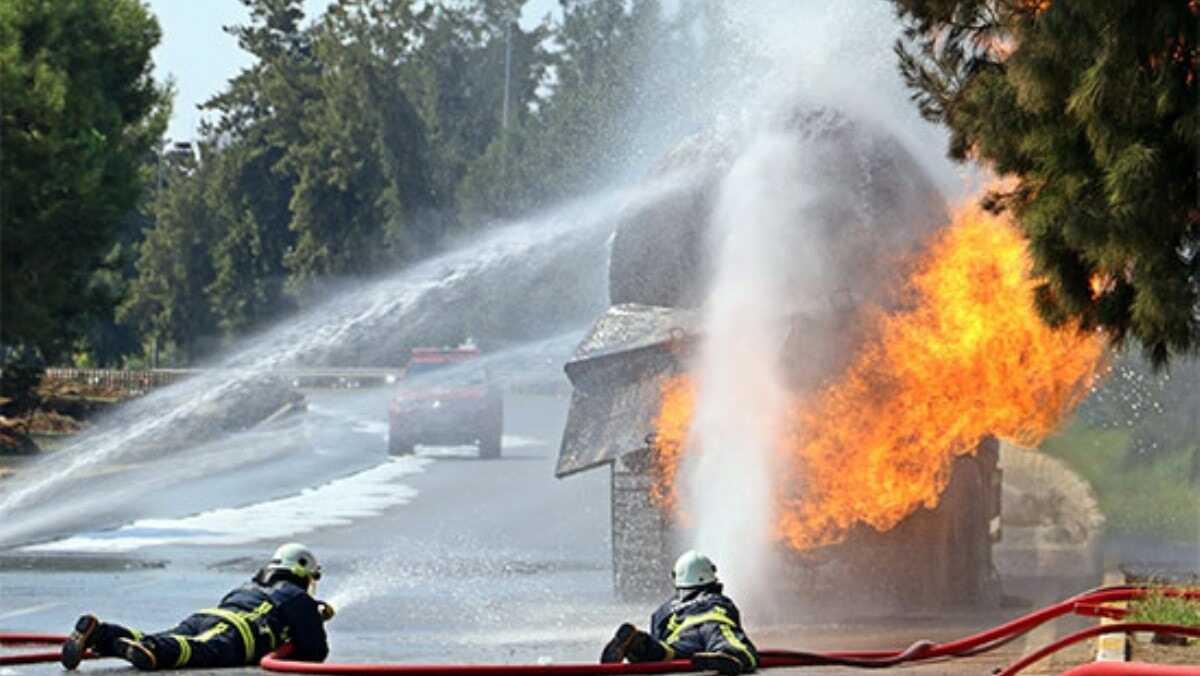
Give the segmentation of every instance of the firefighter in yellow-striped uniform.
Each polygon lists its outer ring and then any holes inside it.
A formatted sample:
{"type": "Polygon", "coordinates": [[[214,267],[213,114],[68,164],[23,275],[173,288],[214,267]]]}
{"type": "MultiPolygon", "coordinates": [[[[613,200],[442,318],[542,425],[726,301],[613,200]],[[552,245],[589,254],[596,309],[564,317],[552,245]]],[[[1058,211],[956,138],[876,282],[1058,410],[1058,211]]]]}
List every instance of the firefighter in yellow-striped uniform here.
{"type": "Polygon", "coordinates": [[[117,624],[101,622],[93,615],[82,615],[62,648],[61,661],[66,669],[76,669],[86,651],[90,650],[102,656],[123,658],[139,669],[208,668],[254,665],[265,655],[285,643],[294,645],[288,659],[321,662],[327,657],[328,647],[324,624],[334,614],[331,607],[312,598],[316,583],[321,577],[321,568],[312,552],[303,545],[291,543],[279,547],[272,558],[249,582],[226,595],[216,607],[194,613],[170,630],[149,635],[117,624]]]}
{"type": "Polygon", "coordinates": [[[710,559],[694,551],[687,551],[676,561],[671,574],[677,593],[652,614],[649,634],[629,624],[622,624],[602,652],[601,663],[619,662],[626,659],[632,662],[660,661],[680,658],[689,659],[699,669],[714,670],[727,675],[752,672],[758,667],[758,651],[742,629],[739,611],[733,601],[723,594],[723,587],[716,575],[716,567],[710,559]]]}

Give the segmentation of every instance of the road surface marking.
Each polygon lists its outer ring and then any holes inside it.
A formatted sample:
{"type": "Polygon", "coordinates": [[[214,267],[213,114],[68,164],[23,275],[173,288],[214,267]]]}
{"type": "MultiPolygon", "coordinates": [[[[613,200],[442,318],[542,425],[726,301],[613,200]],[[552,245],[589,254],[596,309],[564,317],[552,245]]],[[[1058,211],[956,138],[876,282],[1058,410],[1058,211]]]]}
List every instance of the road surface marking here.
{"type": "Polygon", "coordinates": [[[0,620],[6,620],[12,618],[39,612],[64,605],[62,602],[49,602],[7,612],[0,614],[0,620]]]}

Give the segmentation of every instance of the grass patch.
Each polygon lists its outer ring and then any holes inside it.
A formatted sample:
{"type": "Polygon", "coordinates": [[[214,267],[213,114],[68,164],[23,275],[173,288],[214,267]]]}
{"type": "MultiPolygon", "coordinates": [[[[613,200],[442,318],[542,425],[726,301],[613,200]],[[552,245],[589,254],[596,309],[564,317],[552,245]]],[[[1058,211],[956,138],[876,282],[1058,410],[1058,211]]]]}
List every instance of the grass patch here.
{"type": "Polygon", "coordinates": [[[1189,478],[1193,448],[1155,453],[1153,457],[1129,458],[1130,432],[1126,430],[1106,430],[1094,428],[1075,421],[1059,435],[1048,439],[1041,446],[1042,452],[1062,460],[1091,484],[1106,519],[1106,530],[1113,534],[1149,536],[1180,542],[1200,541],[1200,491],[1190,485],[1189,478]]]}
{"type": "Polygon", "coordinates": [[[1155,591],[1141,599],[1130,603],[1129,612],[1124,621],[1176,625],[1192,627],[1200,627],[1200,601],[1193,600],[1176,596],[1169,596],[1161,591],[1155,591]]]}

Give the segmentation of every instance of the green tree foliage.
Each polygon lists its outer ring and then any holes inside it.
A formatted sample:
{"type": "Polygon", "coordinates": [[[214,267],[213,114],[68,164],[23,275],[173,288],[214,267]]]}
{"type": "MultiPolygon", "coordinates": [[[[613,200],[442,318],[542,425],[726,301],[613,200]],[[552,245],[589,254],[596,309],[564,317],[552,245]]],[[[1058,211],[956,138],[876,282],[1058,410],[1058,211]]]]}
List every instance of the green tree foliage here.
{"type": "Polygon", "coordinates": [[[131,281],[136,277],[136,262],[144,232],[154,225],[153,208],[164,187],[159,181],[161,165],[159,153],[144,156],[140,172],[145,186],[135,207],[125,214],[117,226],[113,244],[91,276],[88,292],[94,300],[80,323],[84,325],[83,335],[75,342],[73,360],[76,366],[91,368],[100,367],[120,367],[138,358],[143,351],[142,337],[136,328],[117,320],[117,310],[128,294],[131,281]]]}
{"type": "MultiPolygon", "coordinates": [[[[116,321],[115,312],[127,294],[130,279],[136,274],[135,264],[142,228],[138,227],[135,240],[119,239],[104,257],[90,279],[87,288],[88,297],[92,300],[85,316],[77,319],[82,326],[81,335],[75,343],[72,361],[79,367],[120,367],[127,358],[141,351],[140,336],[134,328],[116,321]]],[[[144,225],[140,209],[130,213],[122,224],[121,229],[144,225]]]]}
{"type": "Polygon", "coordinates": [[[611,178],[626,154],[623,144],[629,140],[626,113],[635,107],[641,95],[655,88],[644,81],[655,46],[670,32],[658,0],[605,1],[563,0],[563,18],[553,31],[554,49],[543,57],[555,73],[549,95],[537,100],[536,114],[520,118],[506,133],[499,134],[483,156],[471,167],[460,188],[460,207],[468,214],[497,217],[509,217],[542,207],[611,178]]]}
{"type": "Polygon", "coordinates": [[[1130,437],[1125,460],[1128,467],[1143,464],[1148,460],[1159,463],[1173,455],[1184,454],[1189,456],[1188,478],[1193,484],[1200,485],[1200,418],[1195,413],[1200,410],[1200,360],[1193,358],[1174,359],[1169,370],[1155,371],[1149,363],[1133,355],[1123,354],[1113,363],[1107,376],[1080,408],[1080,418],[1095,428],[1128,430],[1130,437]]]}
{"type": "Polygon", "coordinates": [[[184,364],[204,353],[216,337],[215,321],[204,293],[215,277],[209,253],[218,237],[217,222],[205,199],[205,188],[214,165],[177,158],[167,167],[167,189],[161,193],[153,207],[154,223],[141,243],[136,267],[138,275],[130,285],[127,296],[118,311],[118,319],[135,326],[156,345],[172,348],[173,362],[184,364]]]}
{"type": "MultiPolygon", "coordinates": [[[[514,217],[608,181],[623,170],[631,142],[630,110],[672,104],[666,83],[686,76],[694,61],[651,70],[657,54],[694,38],[689,22],[715,17],[713,0],[666,18],[658,0],[566,0],[561,17],[524,28],[518,21],[527,0],[415,3],[408,0],[335,0],[320,17],[305,17],[302,0],[242,0],[250,16],[244,25],[226,27],[253,61],[202,107],[214,117],[201,131],[198,157],[156,152],[163,119],[143,116],[120,138],[141,139],[138,154],[130,155],[131,181],[151,189],[106,202],[114,219],[103,240],[87,240],[93,260],[70,302],[45,306],[86,326],[63,345],[85,350],[90,363],[113,363],[134,349],[163,348],[166,363],[184,363],[204,354],[216,343],[250,332],[317,298],[327,279],[379,274],[428,255],[496,218],[514,217]],[[87,297],[90,315],[78,306],[87,297]]],[[[124,3],[69,1],[112,19],[124,3]]],[[[166,93],[142,81],[156,106],[166,93]]],[[[33,0],[18,0],[17,6],[43,8],[33,0]]],[[[689,125],[686,112],[677,117],[681,129],[689,125]]]]}
{"type": "Polygon", "coordinates": [[[40,403],[40,396],[36,389],[45,372],[45,363],[32,347],[15,348],[10,346],[1,346],[4,367],[0,372],[0,414],[9,417],[23,416],[37,408],[40,403]]]}
{"type": "MultiPolygon", "coordinates": [[[[306,22],[300,0],[245,0],[251,19],[247,25],[227,28],[256,60],[203,107],[218,114],[217,122],[203,130],[205,154],[202,170],[174,174],[167,191],[180,193],[155,209],[162,222],[149,233],[121,317],[187,354],[196,351],[185,344],[187,330],[230,337],[254,329],[312,298],[322,279],[371,273],[427,255],[447,234],[458,229],[452,196],[466,165],[483,153],[500,126],[504,71],[487,62],[502,53],[503,12],[520,9],[489,3],[415,9],[413,3],[396,0],[341,0],[315,22],[306,22]],[[181,240],[189,227],[202,231],[193,247],[181,240]],[[183,249],[204,260],[184,267],[183,249]],[[186,215],[186,209],[202,210],[203,217],[186,215]],[[214,324],[201,327],[200,316],[214,324]]],[[[532,97],[541,72],[522,79],[518,96],[532,97]]],[[[517,40],[541,40],[518,30],[517,40]]]]}
{"type": "Polygon", "coordinates": [[[435,208],[429,177],[429,150],[424,126],[402,87],[409,38],[433,12],[429,6],[418,13],[404,0],[344,0],[332,6],[313,33],[313,53],[318,67],[311,80],[316,97],[303,109],[300,124],[303,138],[288,146],[282,165],[297,177],[291,203],[291,229],[297,233],[297,243],[285,259],[294,289],[301,291],[313,278],[377,271],[390,263],[411,260],[428,250],[435,237],[429,213],[435,208]]]}
{"type": "Polygon", "coordinates": [[[520,0],[506,0],[441,9],[430,16],[420,49],[415,52],[413,66],[408,72],[409,87],[428,132],[434,178],[434,190],[440,206],[455,207],[455,198],[469,167],[487,152],[489,147],[503,136],[506,122],[509,130],[524,128],[534,114],[540,87],[544,84],[552,57],[546,51],[552,28],[545,22],[525,31],[515,19],[524,3],[520,0]],[[508,91],[507,121],[505,117],[505,94],[506,78],[508,91]]]}
{"type": "Polygon", "coordinates": [[[222,333],[230,337],[275,319],[293,309],[294,303],[284,290],[287,272],[283,259],[296,239],[290,229],[289,203],[292,183],[289,177],[272,169],[282,157],[281,150],[248,144],[243,141],[229,146],[211,159],[214,165],[205,194],[205,204],[218,223],[218,234],[211,253],[214,277],[205,294],[222,333]]]}
{"type": "Polygon", "coordinates": [[[428,6],[419,11],[399,0],[341,0],[319,20],[306,27],[300,0],[245,0],[252,17],[249,25],[229,28],[241,46],[258,60],[204,107],[220,114],[220,121],[208,131],[227,180],[219,192],[243,196],[226,202],[238,206],[224,216],[231,239],[220,247],[225,260],[217,262],[218,278],[210,296],[225,331],[232,332],[268,318],[311,295],[313,283],[326,277],[370,273],[427,254],[454,220],[447,199],[439,199],[436,184],[439,170],[428,141],[434,122],[444,123],[463,111],[444,110],[445,118],[431,122],[411,102],[420,92],[418,73],[431,61],[424,36],[448,13],[428,6]],[[268,289],[252,280],[271,279],[268,289]]]}
{"type": "Polygon", "coordinates": [[[0,343],[35,347],[50,361],[67,357],[96,314],[111,312],[112,300],[92,277],[111,250],[118,224],[136,204],[144,179],[141,166],[164,129],[168,91],[152,80],[150,53],[161,37],[158,24],[138,0],[9,0],[0,4],[0,153],[0,225],[3,229],[3,262],[0,273],[0,343]]]}
{"type": "Polygon", "coordinates": [[[1076,323],[1086,329],[1102,327],[1116,344],[1131,338],[1139,342],[1157,366],[1200,347],[1200,209],[1197,202],[1200,129],[1197,71],[1200,60],[1200,5],[1193,0],[1068,2],[1057,0],[893,0],[906,25],[906,39],[897,44],[901,70],[924,117],[949,127],[951,158],[979,160],[1013,182],[985,198],[987,207],[1011,210],[1029,238],[1040,284],[1038,306],[1051,324],[1076,323]]]}
{"type": "Polygon", "coordinates": [[[293,299],[285,293],[287,273],[285,257],[295,244],[290,205],[297,178],[284,162],[291,147],[304,141],[303,108],[319,96],[312,84],[317,70],[310,33],[303,28],[304,16],[299,0],[266,0],[246,3],[251,15],[250,24],[225,29],[236,37],[240,47],[256,58],[254,63],[231,80],[229,87],[202,106],[220,116],[215,126],[202,130],[207,140],[206,161],[218,164],[212,172],[200,175],[213,181],[205,191],[205,202],[216,215],[219,234],[213,255],[214,281],[204,292],[224,334],[232,336],[277,318],[294,307],[293,299]]]}

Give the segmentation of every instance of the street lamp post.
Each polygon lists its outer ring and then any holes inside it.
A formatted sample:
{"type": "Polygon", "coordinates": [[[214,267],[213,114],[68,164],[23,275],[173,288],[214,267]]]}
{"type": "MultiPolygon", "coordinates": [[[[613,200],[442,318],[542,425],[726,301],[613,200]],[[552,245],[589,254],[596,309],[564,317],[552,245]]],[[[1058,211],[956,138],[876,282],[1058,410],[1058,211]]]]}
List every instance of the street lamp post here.
{"type": "MultiPolygon", "coordinates": [[[[157,176],[155,198],[156,202],[162,198],[162,193],[164,185],[164,157],[166,153],[166,147],[170,142],[170,138],[163,138],[159,146],[157,156],[157,176]]],[[[152,369],[158,369],[159,365],[159,330],[155,328],[152,334],[152,369]]],[[[157,221],[157,213],[155,217],[157,221]]]]}
{"type": "MultiPolygon", "coordinates": [[[[156,200],[161,199],[165,183],[165,160],[169,155],[181,159],[185,157],[193,161],[197,159],[193,145],[187,141],[177,141],[173,143],[169,138],[164,138],[159,145],[157,156],[156,200]]],[[[152,369],[159,369],[160,344],[160,331],[156,328],[153,332],[152,355],[152,369]]]]}
{"type": "Polygon", "coordinates": [[[506,22],[505,49],[505,68],[502,113],[502,129],[507,131],[509,114],[510,100],[511,67],[512,55],[512,28],[515,18],[510,16],[506,22]]]}
{"type": "Polygon", "coordinates": [[[507,176],[509,147],[508,131],[512,64],[512,30],[518,19],[517,11],[513,10],[506,15],[505,32],[505,60],[504,83],[502,103],[501,136],[502,147],[501,168],[502,184],[504,192],[508,192],[507,176]]]}

